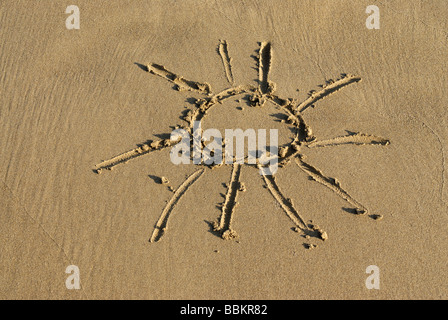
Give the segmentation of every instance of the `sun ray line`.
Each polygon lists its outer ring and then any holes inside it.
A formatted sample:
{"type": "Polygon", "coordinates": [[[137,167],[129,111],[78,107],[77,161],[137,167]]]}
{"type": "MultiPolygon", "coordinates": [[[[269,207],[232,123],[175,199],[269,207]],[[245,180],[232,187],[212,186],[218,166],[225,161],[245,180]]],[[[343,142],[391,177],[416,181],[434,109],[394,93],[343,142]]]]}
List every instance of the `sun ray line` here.
{"type": "Polygon", "coordinates": [[[237,200],[238,198],[238,194],[241,188],[241,184],[240,180],[242,164],[232,164],[232,170],[231,179],[228,185],[225,201],[222,207],[222,212],[218,223],[215,224],[215,231],[219,231],[221,233],[221,237],[226,240],[236,238],[237,234],[231,227],[235,210],[238,204],[237,200]]]}
{"type": "Polygon", "coordinates": [[[206,169],[199,169],[190,175],[177,189],[163,210],[156,224],[153,232],[149,242],[158,242],[162,237],[165,233],[167,228],[168,220],[175,206],[190,187],[201,177],[205,170],[206,169]]]}
{"type": "Polygon", "coordinates": [[[276,182],[275,176],[271,175],[262,175],[263,179],[265,182],[267,187],[276,201],[278,202],[283,210],[298,228],[303,231],[308,231],[310,230],[304,220],[296,209],[292,202],[292,199],[288,198],[284,196],[276,182]]]}
{"type": "Polygon", "coordinates": [[[225,71],[226,77],[228,82],[233,85],[234,83],[234,79],[232,71],[232,65],[231,67],[232,58],[230,58],[228,50],[228,44],[226,40],[220,40],[220,42],[218,46],[218,52],[221,57],[222,61],[225,71]]]}
{"type": "Polygon", "coordinates": [[[311,148],[320,147],[324,147],[344,145],[348,144],[361,145],[380,145],[384,146],[390,144],[390,140],[378,136],[372,135],[356,132],[357,133],[352,133],[348,135],[335,137],[330,139],[320,140],[315,140],[307,143],[307,147],[311,148]]]}
{"type": "Polygon", "coordinates": [[[272,58],[272,47],[270,42],[262,42],[259,50],[258,65],[259,85],[259,89],[262,94],[267,94],[269,87],[269,73],[271,68],[272,58]]]}
{"type": "Polygon", "coordinates": [[[311,179],[323,185],[328,188],[334,192],[340,197],[355,207],[355,212],[358,214],[363,214],[367,213],[368,209],[363,205],[355,199],[342,188],[338,180],[324,175],[320,170],[313,166],[305,162],[300,156],[295,159],[297,166],[310,176],[311,179]]]}
{"type": "Polygon", "coordinates": [[[343,75],[343,77],[325,86],[320,90],[316,92],[311,93],[309,97],[298,105],[296,108],[297,111],[301,113],[305,111],[309,107],[314,105],[318,101],[323,99],[345,87],[353,83],[361,81],[361,78],[356,76],[350,75],[343,75]]]}
{"type": "Polygon", "coordinates": [[[177,91],[192,91],[208,95],[212,95],[212,90],[210,84],[193,81],[185,79],[181,76],[178,75],[168,70],[163,66],[155,63],[151,63],[147,65],[147,71],[152,74],[156,75],[163,78],[176,85],[177,91]]]}
{"type": "Polygon", "coordinates": [[[146,143],[138,147],[128,151],[120,154],[114,157],[97,164],[94,170],[96,173],[100,173],[104,170],[112,170],[112,168],[116,166],[127,162],[138,157],[149,154],[153,151],[161,150],[172,146],[178,142],[178,140],[163,139],[150,142],[151,143],[146,143]]]}

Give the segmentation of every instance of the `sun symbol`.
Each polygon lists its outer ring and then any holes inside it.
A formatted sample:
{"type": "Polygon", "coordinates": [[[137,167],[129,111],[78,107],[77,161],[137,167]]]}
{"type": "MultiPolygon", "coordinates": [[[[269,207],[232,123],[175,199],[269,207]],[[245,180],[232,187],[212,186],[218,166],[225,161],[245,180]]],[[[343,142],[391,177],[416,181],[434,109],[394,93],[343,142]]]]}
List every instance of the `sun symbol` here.
{"type": "MultiPolygon", "coordinates": [[[[276,84],[269,79],[272,59],[272,46],[270,42],[261,42],[257,57],[258,85],[234,85],[231,63],[227,41],[220,41],[217,51],[221,57],[230,87],[218,93],[213,93],[210,84],[188,80],[174,73],[167,70],[164,66],[153,63],[146,65],[136,64],[143,70],[173,83],[178,91],[189,91],[204,95],[201,99],[193,98],[195,107],[187,112],[183,118],[187,123],[183,128],[193,137],[193,123],[200,121],[214,108],[231,98],[238,97],[245,100],[250,107],[262,108],[268,101],[284,112],[287,117],[283,122],[292,129],[294,137],[289,143],[278,148],[278,163],[279,169],[293,162],[313,180],[330,189],[352,206],[351,212],[355,214],[364,215],[368,212],[367,208],[342,188],[338,180],[325,175],[317,168],[305,161],[305,157],[302,151],[306,148],[313,148],[346,145],[388,145],[390,141],[382,137],[356,132],[347,131],[347,135],[325,140],[318,140],[313,134],[311,128],[307,125],[303,116],[306,110],[325,98],[343,88],[360,81],[361,78],[353,75],[343,74],[336,80],[329,80],[316,91],[311,91],[306,99],[301,102],[291,99],[283,98],[276,95],[276,84]]],[[[260,163],[254,165],[245,162],[230,164],[232,171],[230,181],[227,185],[227,192],[221,208],[221,215],[213,225],[213,231],[220,235],[223,239],[232,239],[237,238],[237,234],[232,227],[232,222],[239,192],[245,191],[245,186],[240,180],[242,166],[250,166],[263,167],[260,163]]],[[[284,196],[277,182],[275,175],[261,175],[266,187],[295,225],[294,230],[301,233],[306,238],[313,237],[323,240],[328,238],[327,233],[314,223],[306,222],[295,207],[291,199],[284,196]]],[[[163,210],[155,226],[150,242],[156,242],[160,240],[167,230],[168,219],[175,206],[186,192],[203,174],[206,168],[215,168],[224,164],[207,165],[200,163],[201,168],[194,172],[177,188],[163,210]]],[[[118,165],[149,153],[171,147],[179,142],[168,139],[161,139],[153,141],[147,141],[135,148],[96,165],[95,172],[100,173],[104,170],[109,170],[118,165]]],[[[381,219],[382,215],[370,214],[371,219],[381,219]]],[[[311,244],[304,244],[308,249],[316,246],[311,244]]]]}

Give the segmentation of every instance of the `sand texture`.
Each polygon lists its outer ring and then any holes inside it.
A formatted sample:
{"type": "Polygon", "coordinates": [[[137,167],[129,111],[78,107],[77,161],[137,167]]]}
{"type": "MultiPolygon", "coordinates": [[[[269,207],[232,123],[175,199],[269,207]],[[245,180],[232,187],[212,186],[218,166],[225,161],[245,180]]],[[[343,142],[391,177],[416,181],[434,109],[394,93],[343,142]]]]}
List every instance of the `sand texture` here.
{"type": "Polygon", "coordinates": [[[0,7],[0,299],[447,299],[448,217],[448,173],[446,166],[448,139],[448,19],[448,2],[443,0],[421,1],[298,0],[294,1],[214,1],[208,0],[168,1],[75,1],[80,10],[80,29],[66,29],[67,3],[59,0],[19,1],[3,0],[0,7]],[[180,140],[170,140],[172,130],[181,130],[194,139],[199,121],[202,129],[256,129],[278,129],[278,171],[273,175],[260,175],[268,166],[259,160],[251,162],[249,156],[224,155],[235,162],[222,164],[196,163],[195,148],[212,150],[210,140],[192,146],[191,163],[174,165],[169,154],[180,140]],[[71,265],[79,267],[81,288],[67,290],[65,269],[71,265]],[[380,10],[380,29],[366,28],[366,6],[375,4],[380,10]],[[366,288],[367,267],[373,265],[380,269],[380,289],[366,288]]]}

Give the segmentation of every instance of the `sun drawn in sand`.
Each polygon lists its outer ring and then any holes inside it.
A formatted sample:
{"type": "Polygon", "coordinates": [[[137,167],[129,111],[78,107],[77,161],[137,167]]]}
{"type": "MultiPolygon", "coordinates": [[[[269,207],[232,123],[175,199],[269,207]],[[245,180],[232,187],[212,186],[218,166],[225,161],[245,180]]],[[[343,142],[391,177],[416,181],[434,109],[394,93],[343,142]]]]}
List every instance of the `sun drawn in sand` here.
{"type": "MultiPolygon", "coordinates": [[[[272,59],[272,46],[270,42],[262,42],[258,51],[257,61],[258,77],[257,85],[234,85],[231,62],[226,41],[220,41],[217,50],[222,59],[227,79],[231,87],[218,93],[213,93],[210,84],[188,80],[167,70],[164,66],[153,63],[146,65],[137,64],[141,69],[158,76],[174,84],[176,89],[180,91],[190,91],[203,95],[202,99],[195,99],[194,108],[189,110],[184,119],[187,124],[184,128],[193,136],[193,123],[201,120],[215,107],[219,107],[224,101],[238,96],[245,99],[250,107],[258,107],[262,111],[264,105],[268,102],[281,109],[288,117],[284,122],[294,131],[294,137],[291,142],[278,148],[278,164],[279,168],[293,162],[313,180],[325,186],[349,203],[353,207],[350,212],[364,216],[368,211],[366,207],[355,199],[342,188],[338,180],[327,176],[311,164],[306,162],[302,150],[306,148],[313,148],[346,145],[388,145],[390,140],[369,134],[349,132],[347,135],[325,140],[318,140],[313,134],[311,129],[306,123],[303,116],[306,110],[325,98],[343,88],[360,81],[360,77],[346,74],[342,74],[337,80],[330,80],[317,91],[311,91],[306,99],[301,102],[280,97],[276,93],[276,84],[269,79],[272,59]]],[[[227,185],[227,190],[219,219],[215,223],[213,229],[224,239],[232,239],[238,237],[232,226],[232,222],[237,203],[239,193],[246,190],[240,178],[243,165],[251,165],[244,161],[244,164],[231,164],[232,169],[230,181],[227,185]]],[[[328,238],[327,233],[315,224],[306,222],[294,205],[290,198],[285,197],[277,183],[276,175],[261,175],[266,187],[295,225],[294,230],[301,233],[306,238],[313,237],[323,240],[328,238]]],[[[207,167],[215,168],[221,165],[208,165],[200,164],[201,168],[193,173],[177,188],[163,210],[155,226],[150,242],[156,242],[160,240],[166,231],[169,217],[176,205],[189,188],[203,175],[207,167]]],[[[99,173],[104,170],[109,170],[118,165],[158,150],[174,146],[179,142],[168,139],[161,139],[153,141],[148,141],[129,151],[97,164],[94,172],[99,173]]],[[[371,218],[378,219],[383,216],[371,214],[371,218]]],[[[303,244],[309,248],[314,248],[314,244],[303,244]]]]}

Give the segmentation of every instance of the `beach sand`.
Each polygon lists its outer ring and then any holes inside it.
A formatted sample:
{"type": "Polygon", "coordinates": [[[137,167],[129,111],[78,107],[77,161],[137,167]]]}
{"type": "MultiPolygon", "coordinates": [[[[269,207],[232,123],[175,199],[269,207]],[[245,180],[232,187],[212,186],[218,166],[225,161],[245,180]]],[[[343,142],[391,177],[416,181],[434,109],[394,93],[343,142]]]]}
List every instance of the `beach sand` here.
{"type": "MultiPolygon", "coordinates": [[[[0,299],[447,299],[448,195],[446,162],[448,141],[447,54],[447,2],[443,1],[198,1],[76,1],[80,14],[80,29],[66,29],[66,2],[42,0],[32,2],[5,0],[0,3],[0,178],[0,299]],[[212,169],[204,166],[172,164],[169,149],[150,142],[168,138],[174,126],[185,126],[186,109],[196,110],[195,99],[207,99],[227,88],[247,85],[261,88],[262,95],[271,89],[263,77],[264,71],[275,86],[275,96],[289,98],[292,106],[309,99],[310,89],[318,93],[342,77],[360,77],[359,81],[342,86],[337,92],[326,92],[301,113],[317,142],[360,133],[388,140],[374,145],[341,144],[300,148],[303,158],[292,160],[272,177],[263,178],[255,166],[224,166],[212,169]],[[231,225],[238,237],[224,241],[212,224],[219,221],[222,211],[232,215],[231,225]],[[375,4],[380,10],[380,29],[366,28],[366,6],[375,4]],[[309,220],[326,233],[308,239],[293,220],[302,217],[308,229],[309,220]],[[161,241],[149,242],[156,224],[163,213],[170,217],[161,241]],[[66,288],[67,266],[79,267],[80,290],[66,288]],[[380,289],[366,288],[367,268],[372,265],[379,267],[380,289]],[[154,63],[187,80],[173,83],[151,72],[154,63]],[[101,163],[130,150],[137,157],[102,168],[101,163]],[[360,203],[367,213],[356,214],[353,203],[360,203]],[[260,48],[267,44],[271,47],[259,58],[260,48]]],[[[278,129],[281,144],[292,139],[291,125],[285,122],[285,108],[270,101],[260,106],[250,106],[243,96],[234,96],[218,104],[203,119],[204,128],[278,129]]]]}

